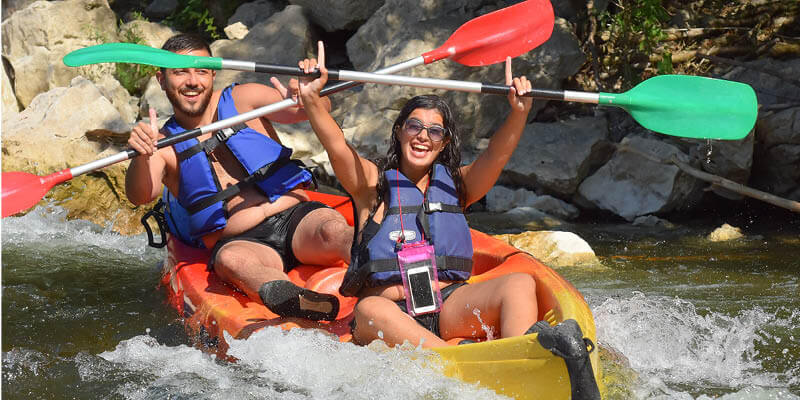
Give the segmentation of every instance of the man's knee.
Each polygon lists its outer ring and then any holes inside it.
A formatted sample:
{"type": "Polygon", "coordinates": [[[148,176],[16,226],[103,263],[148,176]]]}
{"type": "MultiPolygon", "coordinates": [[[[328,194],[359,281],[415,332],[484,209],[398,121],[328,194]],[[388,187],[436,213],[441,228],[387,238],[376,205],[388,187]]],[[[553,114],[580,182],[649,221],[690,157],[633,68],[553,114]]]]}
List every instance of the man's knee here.
{"type": "Polygon", "coordinates": [[[349,226],[344,219],[344,218],[339,215],[339,219],[334,217],[327,219],[321,223],[318,232],[321,243],[331,247],[349,247],[352,241],[353,231],[353,227],[349,226]]]}
{"type": "Polygon", "coordinates": [[[215,270],[229,270],[233,268],[237,265],[241,265],[244,258],[240,251],[237,251],[236,246],[225,245],[219,249],[214,260],[214,266],[215,270]]]}

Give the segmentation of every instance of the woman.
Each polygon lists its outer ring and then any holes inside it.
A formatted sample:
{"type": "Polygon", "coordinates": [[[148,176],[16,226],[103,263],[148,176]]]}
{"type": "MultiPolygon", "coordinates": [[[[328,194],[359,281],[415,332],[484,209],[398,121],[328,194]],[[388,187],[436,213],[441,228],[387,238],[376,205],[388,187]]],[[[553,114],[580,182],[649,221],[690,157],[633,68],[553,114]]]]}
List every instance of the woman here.
{"type": "Polygon", "coordinates": [[[391,346],[408,340],[413,344],[431,348],[447,345],[447,340],[462,337],[506,337],[522,335],[535,323],[538,314],[534,279],[528,274],[511,274],[488,281],[472,284],[464,284],[471,271],[472,244],[463,210],[486,194],[493,186],[517,145],[533,101],[519,96],[532,89],[526,77],[512,78],[510,58],[506,60],[506,84],[514,86],[507,98],[512,109],[506,120],[491,139],[488,148],[471,164],[460,166],[460,145],[456,122],[448,105],[437,96],[421,96],[411,99],[401,111],[392,128],[392,143],[385,161],[377,164],[360,156],[345,140],[342,130],[327,111],[319,93],[327,81],[323,44],[319,42],[319,60],[305,59],[298,64],[307,73],[319,68],[321,76],[315,80],[304,79],[295,90],[314,130],[327,152],[336,176],[353,199],[357,223],[351,263],[340,291],[345,295],[357,295],[360,299],[355,309],[353,336],[355,341],[364,345],[379,338],[391,346]],[[425,272],[424,268],[407,268],[400,271],[398,260],[422,247],[421,242],[432,246],[434,254],[420,262],[432,272],[434,260],[437,273],[418,284],[411,270],[425,272]],[[442,299],[433,306],[417,308],[417,293],[423,293],[420,299],[442,299]]]}

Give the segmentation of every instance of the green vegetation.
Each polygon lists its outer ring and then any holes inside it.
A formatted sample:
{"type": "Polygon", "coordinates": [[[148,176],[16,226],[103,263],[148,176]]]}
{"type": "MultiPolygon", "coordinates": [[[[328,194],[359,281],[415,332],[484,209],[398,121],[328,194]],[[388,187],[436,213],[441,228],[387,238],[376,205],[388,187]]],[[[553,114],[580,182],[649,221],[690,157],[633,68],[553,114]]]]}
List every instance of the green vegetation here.
{"type": "MultiPolygon", "coordinates": [[[[651,56],[655,55],[659,44],[666,36],[662,30],[662,24],[669,19],[669,15],[662,4],[662,0],[616,0],[607,11],[600,15],[601,25],[605,28],[603,49],[606,56],[602,63],[607,68],[620,75],[622,79],[622,89],[628,89],[646,78],[641,74],[648,67],[651,56]]],[[[659,73],[668,73],[673,70],[670,52],[665,52],[659,57],[660,61],[655,66],[659,73]]]]}
{"type": "MultiPolygon", "coordinates": [[[[150,78],[158,71],[158,67],[147,65],[120,63],[116,65],[116,69],[114,76],[127,91],[132,95],[137,96],[141,96],[150,78]]],[[[120,32],[119,34],[121,42],[140,44],[146,44],[141,33],[134,26],[132,26],[127,29],[120,32]]]]}
{"type": "Polygon", "coordinates": [[[176,13],[166,18],[165,22],[177,30],[184,32],[195,32],[204,36],[208,39],[213,40],[222,38],[218,31],[213,17],[210,13],[203,0],[181,0],[176,13]]]}

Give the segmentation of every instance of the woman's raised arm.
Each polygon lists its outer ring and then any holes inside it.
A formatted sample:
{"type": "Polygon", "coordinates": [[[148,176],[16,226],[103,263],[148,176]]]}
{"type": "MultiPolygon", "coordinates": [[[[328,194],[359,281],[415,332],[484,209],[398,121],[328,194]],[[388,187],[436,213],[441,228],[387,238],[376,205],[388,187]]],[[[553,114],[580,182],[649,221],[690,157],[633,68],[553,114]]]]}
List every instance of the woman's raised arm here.
{"type": "Polygon", "coordinates": [[[470,205],[484,196],[494,185],[507,162],[516,148],[526,123],[528,114],[532,106],[533,98],[520,96],[531,90],[531,84],[525,76],[512,79],[511,66],[511,58],[507,57],[505,67],[506,85],[513,85],[508,97],[511,110],[505,121],[490,139],[487,149],[483,151],[473,163],[461,167],[466,193],[466,205],[470,205]]]}

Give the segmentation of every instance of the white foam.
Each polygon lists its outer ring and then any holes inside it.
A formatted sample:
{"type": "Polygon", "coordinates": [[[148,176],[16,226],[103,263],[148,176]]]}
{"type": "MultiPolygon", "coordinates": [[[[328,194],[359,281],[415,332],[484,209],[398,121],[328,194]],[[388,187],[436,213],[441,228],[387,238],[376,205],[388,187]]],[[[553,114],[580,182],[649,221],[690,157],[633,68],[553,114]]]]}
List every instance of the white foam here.
{"type": "Polygon", "coordinates": [[[379,344],[364,347],[343,343],[317,331],[296,329],[288,332],[272,327],[255,332],[248,340],[237,340],[225,336],[231,346],[227,354],[236,358],[236,362],[223,362],[197,349],[186,346],[171,347],[159,344],[150,336],[139,336],[123,341],[112,351],[101,353],[100,357],[138,375],[152,375],[148,385],[137,384],[123,385],[116,393],[130,399],[143,399],[156,393],[180,394],[184,397],[227,398],[330,399],[422,399],[426,398],[459,399],[463,398],[506,399],[492,392],[442,375],[432,353],[410,346],[399,349],[389,349],[379,344]]]}
{"type": "Polygon", "coordinates": [[[99,251],[108,252],[128,258],[135,257],[142,260],[163,259],[165,251],[148,248],[146,235],[125,236],[112,231],[109,226],[104,227],[85,220],[66,220],[66,211],[59,207],[36,207],[30,212],[20,217],[7,217],[2,219],[2,247],[33,249],[39,253],[56,252],[60,249],[73,249],[80,247],[89,251],[99,251]]]}
{"type": "MultiPolygon", "coordinates": [[[[797,384],[800,366],[795,366],[784,373],[767,372],[762,366],[763,358],[759,353],[757,345],[773,338],[764,328],[796,325],[800,320],[800,313],[795,311],[784,317],[766,312],[758,307],[742,311],[738,315],[730,316],[698,309],[690,302],[677,298],[667,298],[659,296],[647,296],[640,292],[635,292],[630,298],[609,298],[593,309],[597,327],[598,341],[603,345],[612,347],[622,352],[628,359],[632,368],[638,372],[645,383],[646,398],[651,398],[656,393],[670,393],[669,399],[678,394],[664,389],[668,385],[687,385],[716,388],[723,387],[734,389],[752,387],[747,393],[754,393],[755,388],[779,388],[797,384]]],[[[773,392],[768,390],[765,398],[771,398],[773,392]]]]}

